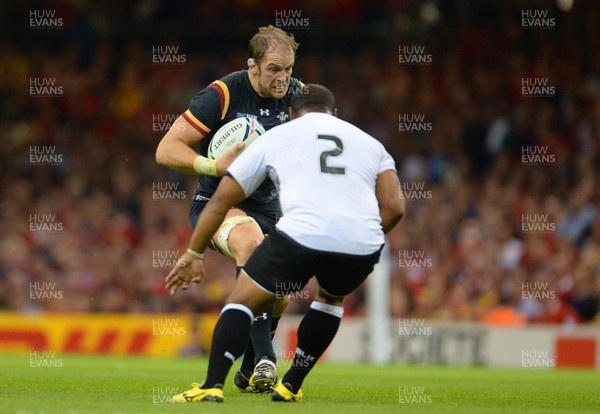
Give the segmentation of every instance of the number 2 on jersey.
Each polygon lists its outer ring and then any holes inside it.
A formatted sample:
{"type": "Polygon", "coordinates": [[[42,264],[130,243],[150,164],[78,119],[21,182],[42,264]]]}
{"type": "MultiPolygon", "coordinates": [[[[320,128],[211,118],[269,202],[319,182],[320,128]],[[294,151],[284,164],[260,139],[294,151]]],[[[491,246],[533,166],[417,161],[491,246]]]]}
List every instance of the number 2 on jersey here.
{"type": "Polygon", "coordinates": [[[330,140],[336,144],[336,148],[335,149],[322,152],[320,156],[320,168],[321,172],[330,174],[341,175],[345,174],[345,167],[335,166],[331,166],[327,164],[327,158],[331,156],[332,157],[339,156],[343,151],[343,142],[338,137],[330,135],[323,135],[319,134],[318,139],[330,140]]]}

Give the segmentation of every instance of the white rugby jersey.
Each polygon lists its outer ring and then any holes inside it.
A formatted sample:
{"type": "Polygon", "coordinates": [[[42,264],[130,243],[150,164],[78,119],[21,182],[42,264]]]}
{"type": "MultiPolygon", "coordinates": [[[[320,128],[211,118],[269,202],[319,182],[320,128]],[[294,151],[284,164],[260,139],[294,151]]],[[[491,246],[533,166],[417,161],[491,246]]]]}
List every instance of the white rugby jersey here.
{"type": "Polygon", "coordinates": [[[322,251],[361,255],[366,255],[377,251],[385,241],[375,192],[376,178],[382,172],[388,170],[396,171],[394,162],[381,143],[352,124],[325,113],[309,112],[294,120],[273,128],[252,143],[229,167],[228,172],[240,185],[248,197],[268,175],[278,188],[283,216],[275,227],[303,246],[322,251]]]}

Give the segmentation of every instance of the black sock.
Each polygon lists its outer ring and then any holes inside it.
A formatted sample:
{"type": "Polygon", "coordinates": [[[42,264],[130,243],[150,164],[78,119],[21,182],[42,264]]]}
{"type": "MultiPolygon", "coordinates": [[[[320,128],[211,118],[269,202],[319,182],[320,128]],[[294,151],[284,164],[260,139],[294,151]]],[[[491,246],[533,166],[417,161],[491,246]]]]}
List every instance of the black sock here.
{"type": "Polygon", "coordinates": [[[343,312],[343,308],[338,306],[329,305],[318,302],[313,302],[310,309],[302,320],[298,328],[298,344],[295,356],[289,371],[285,375],[282,381],[284,383],[288,383],[293,387],[292,392],[297,393],[301,386],[304,379],[331,343],[337,332],[343,312]]]}
{"type": "MultiPolygon", "coordinates": [[[[255,364],[255,355],[253,346],[251,338],[249,339],[246,348],[245,348],[241,365],[239,369],[245,377],[249,379],[253,372],[255,364]]],[[[236,266],[236,281],[239,276],[239,274],[243,266],[236,266]]]]}
{"type": "Polygon", "coordinates": [[[271,323],[271,341],[274,337],[278,326],[278,324],[281,318],[281,316],[272,316],[271,323]]]}
{"type": "Polygon", "coordinates": [[[271,330],[273,305],[269,305],[261,314],[256,315],[252,327],[250,334],[255,355],[254,362],[258,363],[261,359],[266,358],[272,362],[276,363],[276,356],[273,347],[271,337],[271,330]]]}
{"type": "Polygon", "coordinates": [[[249,337],[243,356],[242,363],[239,369],[245,377],[249,379],[253,372],[255,364],[255,355],[252,341],[249,337]]]}
{"type": "Polygon", "coordinates": [[[233,362],[241,355],[244,350],[244,346],[248,341],[251,324],[251,311],[247,308],[240,305],[230,305],[225,306],[217,323],[214,330],[211,350],[208,371],[206,380],[201,388],[205,389],[210,388],[214,388],[217,383],[223,385],[233,362]]]}

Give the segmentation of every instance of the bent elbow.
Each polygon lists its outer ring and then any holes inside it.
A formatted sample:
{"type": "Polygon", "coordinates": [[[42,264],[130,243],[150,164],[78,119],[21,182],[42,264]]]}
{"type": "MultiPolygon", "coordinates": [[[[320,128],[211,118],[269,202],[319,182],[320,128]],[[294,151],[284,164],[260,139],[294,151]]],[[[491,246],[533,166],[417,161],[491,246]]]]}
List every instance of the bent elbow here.
{"type": "Polygon", "coordinates": [[[401,207],[397,208],[395,212],[397,219],[398,222],[403,218],[406,212],[404,206],[399,206],[401,207]]]}
{"type": "Polygon", "coordinates": [[[163,166],[168,166],[167,161],[167,157],[166,153],[160,144],[159,145],[156,150],[155,155],[155,162],[160,165],[163,166]]]}
{"type": "Polygon", "coordinates": [[[393,214],[393,218],[392,220],[393,226],[397,225],[402,219],[403,218],[405,213],[403,209],[398,209],[391,214],[393,214]]]}
{"type": "Polygon", "coordinates": [[[403,197],[399,197],[395,207],[395,209],[394,213],[395,213],[397,217],[397,221],[399,221],[403,218],[406,213],[406,202],[404,198],[403,197]]]}

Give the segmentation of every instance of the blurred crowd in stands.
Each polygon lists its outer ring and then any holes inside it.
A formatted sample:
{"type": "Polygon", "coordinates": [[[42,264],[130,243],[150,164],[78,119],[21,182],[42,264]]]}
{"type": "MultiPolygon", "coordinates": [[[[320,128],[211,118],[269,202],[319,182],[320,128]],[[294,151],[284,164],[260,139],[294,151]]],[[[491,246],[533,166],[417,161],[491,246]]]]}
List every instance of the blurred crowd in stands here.
{"type": "MultiPolygon", "coordinates": [[[[191,235],[187,211],[197,178],[170,171],[154,163],[154,149],[173,119],[186,110],[190,99],[208,83],[230,72],[244,68],[247,42],[258,26],[276,22],[276,10],[300,10],[305,26],[287,27],[301,43],[293,76],[330,87],[336,96],[340,116],[379,138],[396,160],[409,210],[403,222],[388,235],[392,312],[394,317],[509,323],[580,323],[600,320],[600,53],[600,3],[578,0],[570,12],[557,9],[554,1],[524,2],[355,1],[313,2],[228,1],[200,3],[191,11],[170,2],[55,3],[63,28],[30,28],[25,20],[12,19],[7,14],[28,9],[3,10],[2,20],[18,28],[0,42],[0,159],[2,171],[0,197],[0,309],[20,311],[133,312],[218,311],[233,286],[235,268],[231,261],[210,251],[206,259],[207,275],[202,284],[172,298],[164,291],[163,280],[191,235]],[[547,10],[555,23],[548,27],[523,27],[521,9],[547,10]],[[422,65],[401,63],[405,45],[421,47],[411,51],[426,57],[422,65]],[[522,88],[532,79],[547,85],[537,96],[522,88]],[[156,64],[156,54],[174,53],[180,62],[156,64]],[[61,86],[44,97],[39,81],[61,86]],[[234,23],[227,10],[235,10],[241,29],[227,30],[234,23]],[[54,297],[42,298],[39,291],[54,292],[54,297]],[[156,48],[165,45],[178,46],[176,51],[156,48]],[[62,157],[30,157],[44,153],[62,157]]],[[[363,315],[367,312],[363,287],[346,299],[346,315],[363,315]]],[[[311,300],[294,300],[289,311],[303,311],[311,300]]]]}

